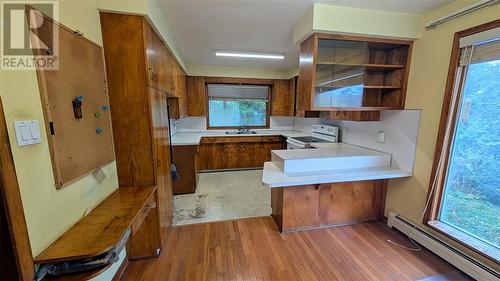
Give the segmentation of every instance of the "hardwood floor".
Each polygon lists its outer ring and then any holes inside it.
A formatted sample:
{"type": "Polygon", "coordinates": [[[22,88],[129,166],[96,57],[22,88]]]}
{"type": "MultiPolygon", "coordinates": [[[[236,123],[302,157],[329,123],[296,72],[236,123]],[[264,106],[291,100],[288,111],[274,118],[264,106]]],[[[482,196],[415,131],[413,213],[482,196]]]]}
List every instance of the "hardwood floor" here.
{"type": "Polygon", "coordinates": [[[388,228],[382,223],[369,223],[350,226],[281,234],[277,230],[270,216],[257,218],[172,227],[167,245],[160,258],[135,262],[131,262],[121,280],[146,280],[150,281],[179,280],[280,280],[288,281],[301,280],[311,281],[316,280],[415,280],[456,270],[452,266],[428,251],[412,252],[387,243],[386,238],[402,243],[409,243],[404,236],[388,228]]]}

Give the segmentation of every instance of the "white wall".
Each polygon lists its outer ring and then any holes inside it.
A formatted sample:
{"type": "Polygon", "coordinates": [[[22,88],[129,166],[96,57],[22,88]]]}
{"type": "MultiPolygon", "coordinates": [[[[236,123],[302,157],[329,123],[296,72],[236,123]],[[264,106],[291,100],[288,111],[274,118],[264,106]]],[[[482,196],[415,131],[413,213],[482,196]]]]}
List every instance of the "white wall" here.
{"type": "Polygon", "coordinates": [[[380,121],[376,122],[363,122],[341,121],[323,120],[322,124],[336,125],[340,127],[340,137],[341,141],[347,143],[389,153],[393,156],[391,165],[412,173],[415,159],[417,138],[419,129],[421,110],[392,110],[390,111],[382,111],[380,121]],[[377,133],[381,131],[385,132],[385,142],[381,143],[377,142],[377,133]]]}

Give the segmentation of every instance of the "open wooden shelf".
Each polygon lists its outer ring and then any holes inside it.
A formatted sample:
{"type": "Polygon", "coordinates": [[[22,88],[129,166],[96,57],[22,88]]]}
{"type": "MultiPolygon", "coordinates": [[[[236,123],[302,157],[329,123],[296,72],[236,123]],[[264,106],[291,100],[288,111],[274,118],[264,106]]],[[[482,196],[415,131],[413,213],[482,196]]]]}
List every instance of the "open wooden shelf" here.
{"type": "Polygon", "coordinates": [[[411,41],[329,34],[315,33],[301,43],[299,74],[297,82],[297,98],[300,102],[297,106],[297,111],[312,111],[321,112],[330,111],[330,119],[339,120],[362,121],[376,121],[380,119],[380,112],[384,110],[403,109],[404,107],[412,45],[411,41]],[[347,89],[344,93],[343,88],[357,86],[347,89]],[[343,105],[348,107],[338,107],[343,105]]]}
{"type": "Polygon", "coordinates": [[[345,63],[325,62],[318,62],[317,65],[322,65],[343,66],[362,67],[366,69],[364,70],[371,71],[389,71],[401,69],[405,67],[404,65],[396,64],[368,64],[370,63],[365,64],[345,63]]]}

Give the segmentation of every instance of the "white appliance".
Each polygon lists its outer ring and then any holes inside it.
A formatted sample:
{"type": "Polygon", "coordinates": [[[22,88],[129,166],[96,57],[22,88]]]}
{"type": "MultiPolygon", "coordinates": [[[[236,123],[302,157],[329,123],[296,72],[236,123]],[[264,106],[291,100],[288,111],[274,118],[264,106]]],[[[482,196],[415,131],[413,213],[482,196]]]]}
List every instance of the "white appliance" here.
{"type": "Polygon", "coordinates": [[[312,125],[312,135],[303,137],[287,137],[287,149],[303,149],[310,148],[313,143],[338,142],[338,127],[326,125],[316,125],[312,125]]]}

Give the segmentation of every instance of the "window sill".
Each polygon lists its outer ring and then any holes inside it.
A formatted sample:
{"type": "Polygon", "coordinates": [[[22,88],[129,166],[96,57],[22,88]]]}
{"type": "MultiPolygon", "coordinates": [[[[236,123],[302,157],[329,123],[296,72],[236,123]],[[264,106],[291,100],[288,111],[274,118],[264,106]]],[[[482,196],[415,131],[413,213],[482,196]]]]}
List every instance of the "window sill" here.
{"type": "Polygon", "coordinates": [[[476,252],[481,255],[498,263],[500,262],[500,252],[497,248],[458,229],[450,225],[440,221],[435,220],[427,222],[427,225],[431,228],[453,240],[476,252]]]}

